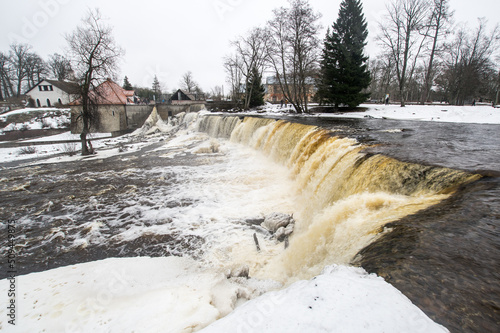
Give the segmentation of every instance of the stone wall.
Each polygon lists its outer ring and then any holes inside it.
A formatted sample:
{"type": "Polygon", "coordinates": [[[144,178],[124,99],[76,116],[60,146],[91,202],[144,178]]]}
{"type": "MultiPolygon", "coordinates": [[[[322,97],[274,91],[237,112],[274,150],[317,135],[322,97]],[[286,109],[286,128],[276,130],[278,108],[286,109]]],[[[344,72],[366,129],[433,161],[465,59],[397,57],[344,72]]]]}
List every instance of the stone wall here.
{"type": "MultiPolygon", "coordinates": [[[[99,108],[99,113],[100,117],[98,126],[91,129],[91,132],[104,133],[108,133],[119,132],[127,129],[127,118],[125,105],[100,105],[99,108]]],[[[78,117],[82,110],[82,106],[71,106],[71,133],[81,133],[83,125],[81,120],[77,121],[78,117]]]]}
{"type": "Polygon", "coordinates": [[[127,105],[126,107],[128,127],[127,129],[136,129],[142,127],[144,123],[149,116],[153,109],[153,105],[127,105]]]}
{"type": "MultiPolygon", "coordinates": [[[[99,127],[92,130],[93,132],[108,133],[112,133],[123,132],[129,130],[134,130],[141,127],[149,116],[153,109],[154,105],[100,105],[99,110],[101,118],[99,127]]],[[[158,104],[157,109],[160,116],[164,120],[183,112],[197,112],[205,109],[205,104],[201,104],[180,105],[158,104]]],[[[82,106],[71,106],[71,133],[81,133],[82,127],[81,121],[76,120],[81,111],[82,106]]]]}

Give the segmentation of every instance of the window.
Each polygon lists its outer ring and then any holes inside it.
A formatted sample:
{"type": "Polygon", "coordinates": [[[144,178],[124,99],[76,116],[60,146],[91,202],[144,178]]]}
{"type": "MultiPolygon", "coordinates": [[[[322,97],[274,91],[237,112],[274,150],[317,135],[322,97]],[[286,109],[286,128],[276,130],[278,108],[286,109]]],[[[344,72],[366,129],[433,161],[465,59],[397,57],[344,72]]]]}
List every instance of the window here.
{"type": "Polygon", "coordinates": [[[58,102],[61,106],[62,104],[62,102],[60,98],[59,97],[58,102]]]}
{"type": "Polygon", "coordinates": [[[49,90],[49,86],[43,86],[44,91],[48,91],[49,90]]]}
{"type": "Polygon", "coordinates": [[[51,107],[51,104],[49,99],[47,99],[47,106],[50,107],[51,107]]]}
{"type": "Polygon", "coordinates": [[[53,91],[53,87],[51,84],[49,87],[50,92],[51,91],[53,91]]]}
{"type": "Polygon", "coordinates": [[[37,102],[37,107],[41,107],[41,103],[39,99],[37,99],[36,104],[37,102]]]}
{"type": "Polygon", "coordinates": [[[39,91],[42,91],[42,86],[37,87],[39,88],[39,91]]]}

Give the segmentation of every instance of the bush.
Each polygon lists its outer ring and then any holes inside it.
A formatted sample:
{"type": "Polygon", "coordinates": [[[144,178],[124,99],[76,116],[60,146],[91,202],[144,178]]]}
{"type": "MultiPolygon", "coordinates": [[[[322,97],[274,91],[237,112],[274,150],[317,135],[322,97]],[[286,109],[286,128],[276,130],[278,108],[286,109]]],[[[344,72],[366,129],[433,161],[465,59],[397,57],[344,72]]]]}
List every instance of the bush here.
{"type": "Polygon", "coordinates": [[[77,144],[75,143],[64,143],[62,149],[63,152],[68,155],[71,156],[75,155],[77,152],[77,144]]]}
{"type": "Polygon", "coordinates": [[[24,147],[20,148],[19,153],[19,155],[24,155],[35,154],[37,151],[35,146],[26,146],[28,147],[24,147]]]}

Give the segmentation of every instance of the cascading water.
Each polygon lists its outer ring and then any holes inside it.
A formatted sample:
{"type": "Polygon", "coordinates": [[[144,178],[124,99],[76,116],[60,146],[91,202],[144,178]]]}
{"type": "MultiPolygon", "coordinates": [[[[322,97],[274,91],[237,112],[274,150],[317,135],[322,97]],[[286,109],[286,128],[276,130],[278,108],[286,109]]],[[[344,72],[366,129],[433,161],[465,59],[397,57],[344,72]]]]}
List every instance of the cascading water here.
{"type": "Polygon", "coordinates": [[[477,180],[480,176],[456,170],[402,162],[382,155],[371,155],[363,152],[364,146],[353,139],[336,137],[330,132],[317,127],[279,120],[250,117],[243,118],[226,116],[205,116],[199,122],[198,129],[216,137],[230,138],[231,141],[252,147],[288,169],[295,186],[295,193],[291,193],[295,201],[293,214],[297,222],[295,234],[291,237],[289,248],[260,267],[261,271],[254,274],[283,281],[299,278],[309,278],[320,273],[325,266],[333,263],[346,264],[352,261],[358,252],[375,240],[385,231],[384,226],[388,223],[417,212],[448,198],[460,185],[477,180]]]}

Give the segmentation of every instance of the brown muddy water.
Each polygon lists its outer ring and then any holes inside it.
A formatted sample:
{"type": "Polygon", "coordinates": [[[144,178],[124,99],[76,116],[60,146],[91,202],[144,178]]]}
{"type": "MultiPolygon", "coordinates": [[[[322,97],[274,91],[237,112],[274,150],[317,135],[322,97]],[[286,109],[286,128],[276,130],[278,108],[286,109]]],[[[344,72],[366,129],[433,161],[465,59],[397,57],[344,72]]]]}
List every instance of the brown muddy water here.
{"type": "MultiPolygon", "coordinates": [[[[95,157],[77,162],[26,165],[13,163],[5,164],[0,172],[0,221],[16,220],[18,275],[67,265],[113,257],[184,255],[216,265],[249,263],[251,275],[285,282],[317,275],[324,266],[335,263],[359,265],[382,276],[406,295],[434,320],[454,332],[495,332],[500,326],[500,273],[498,267],[500,256],[500,180],[500,139],[497,134],[500,126],[411,122],[367,119],[362,120],[293,118],[281,122],[271,119],[215,116],[202,118],[198,129],[219,139],[192,136],[181,144],[166,145],[168,138],[152,139],[148,146],[106,158],[95,157]],[[246,223],[261,206],[263,213],[278,211],[294,214],[298,225],[286,250],[257,228],[246,223]],[[264,253],[255,253],[251,237],[256,230],[261,238],[264,253]],[[193,150],[202,141],[201,149],[193,150]]],[[[3,237],[0,246],[5,251],[7,243],[3,237]]]]}

